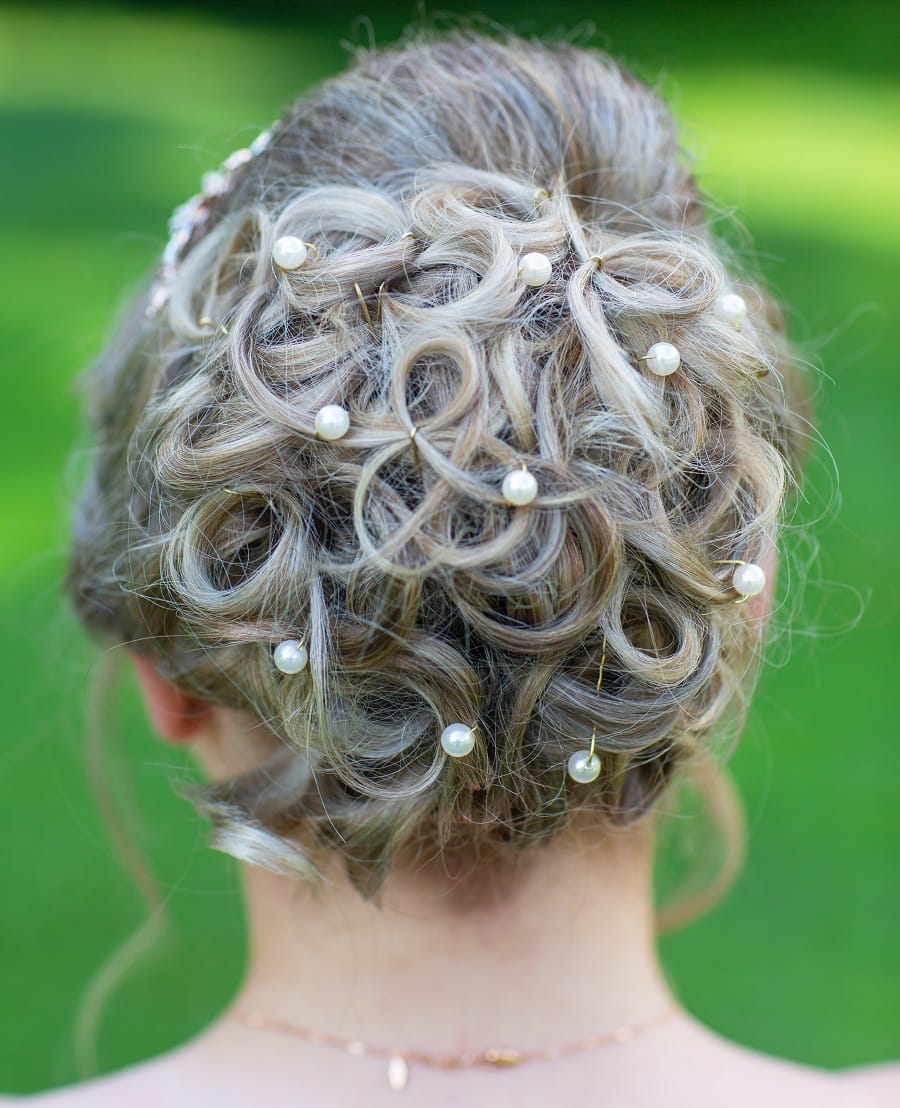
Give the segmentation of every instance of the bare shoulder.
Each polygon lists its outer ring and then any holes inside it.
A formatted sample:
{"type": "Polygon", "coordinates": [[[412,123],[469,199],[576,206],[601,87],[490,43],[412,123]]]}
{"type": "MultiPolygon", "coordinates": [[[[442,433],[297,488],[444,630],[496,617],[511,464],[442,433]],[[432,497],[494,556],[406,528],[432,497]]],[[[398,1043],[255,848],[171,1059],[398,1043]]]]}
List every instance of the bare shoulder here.
{"type": "Polygon", "coordinates": [[[840,1072],[835,1076],[851,1093],[869,1097],[861,1103],[874,1106],[894,1106],[900,1104],[900,1061],[894,1061],[849,1068],[840,1072]]]}
{"type": "MultiPolygon", "coordinates": [[[[218,1108],[243,1108],[259,1099],[259,1073],[274,1073],[285,1059],[277,1053],[280,1043],[273,1043],[270,1056],[264,1059],[262,1067],[245,1049],[233,1026],[213,1024],[195,1037],[167,1052],[130,1066],[80,1083],[51,1090],[36,1095],[9,1100],[8,1104],[28,1108],[177,1108],[215,1103],[218,1108]]],[[[296,1088],[303,1083],[295,1081],[292,1087],[296,1096],[296,1088]]],[[[0,1108],[5,1104],[0,1095],[0,1108]]]]}
{"type": "Polygon", "coordinates": [[[747,1105],[767,1103],[773,1105],[791,1104],[793,1108],[894,1108],[900,1104],[900,1063],[858,1067],[838,1071],[826,1070],[787,1060],[749,1052],[749,1057],[745,1057],[743,1069],[746,1077],[744,1092],[749,1094],[747,1105]]]}
{"type": "Polygon", "coordinates": [[[0,1108],[6,1105],[28,1108],[102,1108],[121,1108],[124,1104],[132,1108],[146,1108],[164,1103],[159,1085],[146,1073],[142,1064],[120,1074],[114,1074],[24,1097],[0,1097],[0,1108]]]}
{"type": "MultiPolygon", "coordinates": [[[[175,1048],[137,1063],[92,1079],[29,1096],[10,1100],[8,1104],[28,1108],[167,1108],[179,1108],[183,1105],[202,1105],[215,1103],[218,1108],[237,1108],[253,1103],[253,1098],[239,1080],[243,1069],[241,1053],[234,1042],[226,1040],[220,1049],[216,1050],[216,1025],[212,1025],[175,1048]]],[[[0,1108],[5,1105],[0,1096],[0,1108]]]]}
{"type": "Polygon", "coordinates": [[[161,1105],[175,1105],[183,1103],[186,1090],[179,1080],[184,1070],[179,1064],[179,1050],[136,1065],[76,1084],[61,1087],[30,1096],[7,1099],[0,1097],[0,1108],[7,1104],[24,1108],[124,1108],[157,1108],[161,1105]]]}
{"type": "MultiPolygon", "coordinates": [[[[888,1062],[839,1070],[826,1070],[759,1051],[724,1037],[691,1018],[682,1022],[682,1032],[677,1045],[695,1060],[692,1067],[698,1078],[693,1090],[702,1098],[728,1098],[733,1108],[757,1108],[761,1105],[777,1108],[788,1105],[792,1108],[896,1108],[900,1103],[900,1062],[888,1062]]],[[[688,1087],[678,1093],[687,1094],[688,1087]]]]}

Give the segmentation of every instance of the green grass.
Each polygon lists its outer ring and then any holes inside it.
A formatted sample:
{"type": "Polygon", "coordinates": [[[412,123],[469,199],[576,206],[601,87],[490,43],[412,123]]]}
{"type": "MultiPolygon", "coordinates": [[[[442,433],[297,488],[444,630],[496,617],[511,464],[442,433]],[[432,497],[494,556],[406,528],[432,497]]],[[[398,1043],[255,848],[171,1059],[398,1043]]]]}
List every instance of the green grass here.
{"type": "MultiPolygon", "coordinates": [[[[821,554],[803,567],[810,537],[796,533],[795,575],[781,589],[804,599],[798,620],[778,630],[748,728],[732,762],[752,827],[748,862],[733,892],[703,920],[661,941],[664,963],[686,1005],[714,1028],[752,1046],[821,1066],[836,1067],[897,1056],[900,1035],[898,728],[896,568],[900,549],[897,425],[899,404],[897,123],[900,91],[881,65],[838,67],[841,21],[830,8],[806,54],[769,64],[765,22],[743,29],[734,65],[728,35],[700,51],[689,8],[683,37],[661,7],[660,20],[609,19],[611,45],[627,59],[666,60],[665,86],[700,158],[699,175],[724,211],[734,207],[756,244],[742,246],[790,305],[792,334],[824,372],[819,395],[819,426],[836,459],[839,484],[821,447],[815,452],[805,518],[812,519],[821,554]]],[[[82,749],[82,707],[95,654],[62,606],[58,590],[80,431],[71,380],[98,349],[120,297],[156,258],[171,207],[196,189],[200,174],[267,123],[294,94],[337,65],[337,35],[228,27],[195,17],[33,6],[0,12],[0,135],[7,172],[0,181],[0,247],[9,279],[0,302],[5,412],[0,487],[7,530],[0,555],[3,650],[0,678],[8,727],[0,759],[5,899],[0,947],[8,952],[0,1014],[0,1089],[23,1093],[74,1080],[72,1026],[77,999],[102,959],[143,919],[142,907],[111,847],[87,784],[82,749]]],[[[162,882],[173,923],[167,943],[114,997],[101,1032],[100,1066],[113,1069],[174,1045],[209,1021],[237,983],[243,960],[243,928],[233,864],[204,848],[203,826],[169,791],[167,775],[184,757],[152,739],[130,689],[125,690],[122,729],[113,738],[129,771],[143,828],[139,839],[162,882]]],[[[512,9],[494,3],[488,12],[504,19],[512,9]]]]}

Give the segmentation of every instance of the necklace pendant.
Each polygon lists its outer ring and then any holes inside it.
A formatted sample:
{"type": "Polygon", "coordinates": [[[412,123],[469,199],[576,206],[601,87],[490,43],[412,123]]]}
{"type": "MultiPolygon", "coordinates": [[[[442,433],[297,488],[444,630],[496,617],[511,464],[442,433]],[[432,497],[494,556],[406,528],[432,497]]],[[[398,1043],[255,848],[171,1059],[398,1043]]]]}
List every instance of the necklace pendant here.
{"type": "Polygon", "coordinates": [[[389,1087],[395,1091],[403,1091],[406,1087],[409,1075],[409,1070],[408,1065],[405,1059],[402,1055],[396,1054],[391,1057],[388,1065],[387,1074],[387,1079],[389,1087]]]}
{"type": "Polygon", "coordinates": [[[495,1048],[486,1049],[483,1056],[485,1062],[493,1065],[504,1066],[514,1065],[520,1062],[522,1058],[521,1052],[511,1048],[495,1048]]]}

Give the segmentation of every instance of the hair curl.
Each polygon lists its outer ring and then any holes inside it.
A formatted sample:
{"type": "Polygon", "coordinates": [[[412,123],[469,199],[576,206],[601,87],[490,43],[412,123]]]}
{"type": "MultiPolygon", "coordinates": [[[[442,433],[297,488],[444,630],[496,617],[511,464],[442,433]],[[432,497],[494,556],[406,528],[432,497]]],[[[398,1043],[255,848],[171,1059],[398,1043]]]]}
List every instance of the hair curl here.
{"type": "Polygon", "coordinates": [[[258,716],[281,741],[264,766],[190,793],[214,824],[214,846],[262,865],[315,880],[315,849],[338,849],[360,893],[375,897],[395,851],[418,837],[449,846],[524,845],[560,831],[576,809],[598,811],[611,828],[640,818],[750,682],[761,627],[736,606],[720,559],[752,559],[774,539],[800,438],[795,365],[779,307],[763,288],[729,275],[662,97],[598,50],[458,32],[359,54],[354,66],[289,107],[268,149],[238,171],[209,228],[184,259],[163,313],[148,323],[144,288],[88,377],[96,453],[77,511],[68,587],[86,625],[152,657],[159,670],[196,696],[258,716]],[[566,781],[565,760],[595,728],[604,771],[591,786],[566,781]],[[526,509],[507,506],[498,490],[504,473],[524,461],[539,483],[540,497],[526,509]],[[296,271],[275,273],[271,247],[285,233],[316,243],[318,258],[296,271]],[[272,643],[304,635],[311,654],[308,670],[289,678],[272,666],[272,643]],[[465,759],[446,759],[437,740],[444,725],[459,720],[478,724],[476,749],[465,759]],[[663,381],[636,360],[660,338],[678,345],[683,368],[663,381]],[[329,402],[349,408],[350,433],[335,442],[315,438],[314,411],[329,402]],[[550,283],[535,291],[517,276],[525,251],[544,251],[554,263],[550,283]],[[752,308],[740,330],[719,318],[713,304],[726,288],[739,288],[752,308]],[[594,684],[604,638],[609,656],[601,691],[594,684]]]}

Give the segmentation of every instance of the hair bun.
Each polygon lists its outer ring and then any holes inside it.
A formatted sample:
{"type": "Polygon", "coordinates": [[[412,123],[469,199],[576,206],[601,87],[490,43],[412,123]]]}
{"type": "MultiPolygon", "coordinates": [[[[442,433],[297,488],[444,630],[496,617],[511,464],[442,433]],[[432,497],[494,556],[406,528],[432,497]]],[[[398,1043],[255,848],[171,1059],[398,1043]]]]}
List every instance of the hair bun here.
{"type": "Polygon", "coordinates": [[[290,108],[255,155],[235,166],[203,229],[174,269],[166,302],[152,322],[132,314],[97,363],[92,407],[99,448],[79,509],[68,587],[87,624],[153,653],[160,667],[197,695],[256,714],[279,740],[265,768],[195,791],[223,850],[313,880],[316,848],[339,849],[361,891],[373,896],[396,850],[411,838],[433,836],[442,846],[525,845],[564,827],[574,809],[596,808],[611,825],[640,818],[746,684],[762,626],[736,605],[724,559],[749,560],[773,540],[796,447],[792,360],[777,309],[763,290],[731,279],[705,219],[702,199],[680,156],[672,116],[656,93],[598,51],[460,33],[369,54],[290,108]],[[594,736],[603,772],[579,785],[566,776],[567,760],[594,736]],[[447,758],[440,738],[454,722],[472,729],[465,756],[447,758]],[[276,663],[277,644],[303,640],[304,664],[292,673],[276,663]],[[607,654],[602,688],[595,687],[604,644],[607,654]]]}

